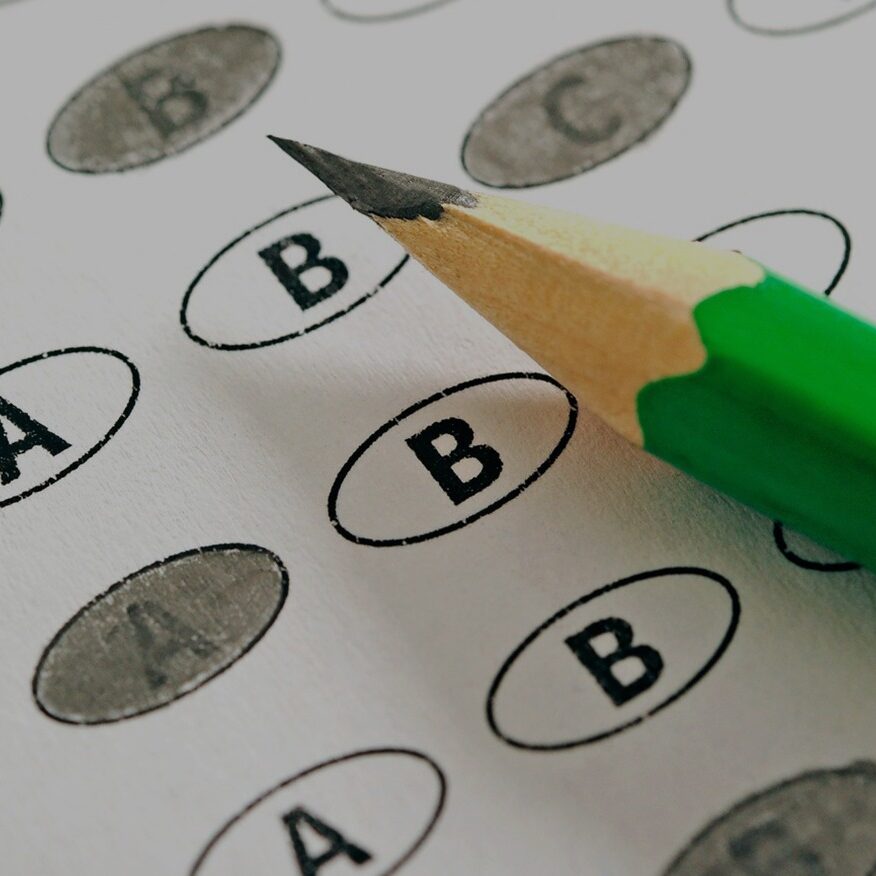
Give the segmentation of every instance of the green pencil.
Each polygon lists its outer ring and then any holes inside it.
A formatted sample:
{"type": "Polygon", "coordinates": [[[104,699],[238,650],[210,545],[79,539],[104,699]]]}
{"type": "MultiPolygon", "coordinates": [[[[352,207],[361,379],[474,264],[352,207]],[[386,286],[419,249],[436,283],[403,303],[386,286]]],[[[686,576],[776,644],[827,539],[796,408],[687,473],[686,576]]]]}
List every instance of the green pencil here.
{"type": "Polygon", "coordinates": [[[353,162],[307,145],[271,138],[354,207],[372,218],[440,279],[580,397],[581,401],[629,440],[710,485],[855,560],[876,569],[876,538],[869,517],[876,507],[876,328],[738,253],[593,222],[580,217],[353,162]]]}

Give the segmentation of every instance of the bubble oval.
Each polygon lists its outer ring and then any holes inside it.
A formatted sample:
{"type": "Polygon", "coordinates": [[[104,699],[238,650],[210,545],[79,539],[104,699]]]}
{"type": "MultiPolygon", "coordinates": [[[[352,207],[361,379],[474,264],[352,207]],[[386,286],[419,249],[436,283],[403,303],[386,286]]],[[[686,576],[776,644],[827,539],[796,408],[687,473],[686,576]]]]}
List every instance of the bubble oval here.
{"type": "Polygon", "coordinates": [[[166,38],[132,52],[93,77],[64,104],[51,123],[46,140],[47,153],[58,166],[70,171],[89,174],[119,172],[148,165],[186,150],[221,130],[246,111],[261,95],[277,73],[282,49],[273,34],[245,23],[207,27],[166,38]]]}
{"type": "Polygon", "coordinates": [[[726,249],[738,249],[751,257],[769,264],[770,268],[791,277],[807,286],[828,296],[837,288],[849,265],[852,248],[851,236],[847,228],[839,219],[827,212],[808,208],[787,208],[753,214],[723,225],[695,238],[699,242],[709,241],[711,245],[726,249]],[[821,264],[804,272],[800,264],[800,249],[811,251],[821,264]],[[762,238],[768,245],[768,252],[748,251],[742,238],[762,238]],[[792,239],[795,243],[795,252],[787,252],[780,261],[778,249],[792,239]],[[821,259],[832,246],[836,251],[836,257],[821,259]]]}
{"type": "Polygon", "coordinates": [[[324,7],[336,17],[349,21],[364,23],[389,21],[414,16],[422,13],[431,11],[452,2],[452,0],[379,0],[373,3],[372,11],[362,11],[362,0],[321,0],[324,7]]]}
{"type": "Polygon", "coordinates": [[[288,595],[288,572],[278,557],[261,546],[245,544],[218,544],[185,551],[149,565],[123,578],[78,611],[55,635],[40,657],[32,682],[33,699],[44,714],[63,723],[85,725],[105,724],[132,718],[166,706],[206,684],[250,651],[272,626],[288,595]]]}
{"type": "Polygon", "coordinates": [[[469,130],[462,145],[462,165],[475,181],[497,188],[526,188],[563,180],[589,171],[621,155],[653,134],[672,114],[689,87],[692,65],[686,50],[677,42],[658,36],[630,36],[585,46],[553,59],[519,80],[484,108],[469,130]]]}
{"type": "Polygon", "coordinates": [[[845,23],[876,8],[876,0],[858,0],[840,12],[832,11],[827,14],[817,8],[824,5],[823,0],[810,0],[802,3],[798,0],[726,0],[728,12],[735,23],[752,33],[768,36],[791,36],[811,33],[845,23]]]}
{"type": "MultiPolygon", "coordinates": [[[[216,873],[239,872],[233,867],[221,867],[222,862],[238,864],[243,859],[249,874],[284,872],[293,861],[289,837],[274,833],[276,849],[267,848],[263,838],[258,847],[271,861],[259,872],[244,848],[235,858],[234,839],[245,831],[247,823],[257,822],[261,812],[268,810],[271,823],[283,827],[277,815],[282,815],[284,793],[293,788],[297,794],[289,802],[300,806],[310,788],[329,782],[343,790],[342,797],[354,797],[364,780],[380,797],[376,804],[368,808],[377,815],[386,818],[392,844],[397,844],[400,828],[398,816],[418,822],[413,830],[407,830],[402,847],[391,850],[390,860],[385,862],[370,843],[369,836],[357,835],[356,840],[368,845],[368,859],[359,861],[360,866],[371,859],[381,876],[399,872],[423,846],[440,818],[446,802],[447,781],[443,771],[433,759],[419,751],[403,748],[374,748],[357,751],[319,763],[284,780],[257,797],[223,825],[201,851],[191,869],[189,876],[212,876],[216,873]],[[407,795],[388,793],[401,778],[407,781],[407,795]],[[391,804],[394,799],[408,799],[402,813],[391,804]],[[434,798],[424,801],[422,791],[427,785],[434,798]],[[417,786],[415,794],[411,794],[411,779],[417,786]],[[421,804],[422,812],[412,812],[417,803],[421,804]],[[344,782],[337,777],[344,774],[344,782]]],[[[329,812],[323,805],[320,817],[333,818],[334,805],[329,812]]],[[[377,876],[374,868],[367,866],[364,870],[371,876],[377,876]]],[[[345,802],[334,794],[337,806],[345,802]]],[[[245,838],[237,842],[245,846],[245,838]]]]}
{"type": "Polygon", "coordinates": [[[327,503],[330,522],[341,535],[354,543],[378,547],[411,545],[442,536],[469,525],[500,508],[524,492],[551,467],[566,447],[575,429],[578,413],[577,401],[573,395],[550,376],[541,373],[509,372],[469,380],[436,393],[410,406],[388,421],[363,441],[341,468],[331,488],[327,503]],[[542,388],[564,407],[562,421],[554,427],[555,436],[548,441],[543,440],[537,464],[528,467],[527,474],[499,495],[494,495],[476,510],[457,516],[445,523],[432,526],[425,530],[402,535],[398,534],[377,536],[358,533],[342,521],[339,507],[344,489],[362,463],[382,441],[388,440],[410,419],[434,405],[438,405],[461,394],[498,383],[515,382],[531,382],[542,388]]]}
{"type": "Polygon", "coordinates": [[[824,876],[846,876],[853,873],[873,875],[876,869],[876,765],[870,762],[857,762],[847,767],[813,770],[777,784],[742,800],[705,827],[672,862],[664,872],[664,876],[702,876],[709,873],[794,873],[824,876]]]}
{"type": "Polygon", "coordinates": [[[788,532],[782,523],[775,521],[773,527],[773,534],[775,545],[784,558],[793,564],[805,570],[829,573],[838,573],[856,571],[862,567],[859,563],[844,559],[835,553],[812,542],[803,536],[788,532]]]}
{"type": "Polygon", "coordinates": [[[335,195],[325,195],[296,204],[270,216],[236,237],[220,249],[197,274],[184,293],[179,316],[183,331],[195,343],[215,350],[240,351],[272,346],[304,336],[349,314],[391,283],[409,260],[409,256],[371,221],[353,211],[335,195]],[[343,254],[345,267],[359,259],[358,265],[348,273],[349,281],[339,294],[304,312],[295,312],[286,293],[274,297],[275,288],[265,290],[263,282],[276,283],[264,265],[258,266],[259,276],[252,274],[258,253],[245,266],[234,262],[239,253],[245,254],[245,247],[272,239],[278,229],[291,230],[289,223],[297,219],[302,223],[299,230],[313,231],[316,224],[320,229],[320,257],[343,254]],[[233,335],[221,332],[214,318],[204,311],[210,300],[220,302],[223,313],[234,305],[233,335]],[[353,247],[342,252],[324,236],[330,227],[344,241],[353,241],[353,247]],[[241,325],[247,319],[259,325],[247,329],[247,338],[241,325]],[[222,282],[213,282],[226,269],[233,275],[222,282]],[[277,331],[277,326],[285,326],[288,330],[277,331]],[[375,263],[383,266],[374,271],[375,263]]]}
{"type": "MultiPolygon", "coordinates": [[[[526,636],[504,661],[489,689],[486,702],[486,716],[489,727],[498,738],[514,748],[535,751],[562,751],[598,742],[637,726],[667,708],[689,692],[714,668],[733,640],[741,614],[739,597],[731,582],[720,574],[699,567],[671,567],[636,574],[608,584],[563,607],[526,636]],[[530,738],[525,738],[520,730],[510,731],[506,725],[515,720],[521,728],[519,717],[508,721],[509,708],[505,706],[506,718],[500,721],[499,714],[504,688],[511,686],[511,704],[515,692],[529,694],[539,690],[542,698],[537,707],[527,706],[529,715],[556,716],[560,713],[551,685],[551,675],[565,698],[575,685],[569,683],[571,676],[559,678],[556,663],[548,676],[533,662],[542,659],[547,650],[535,650],[557,637],[562,643],[565,629],[570,628],[590,611],[594,603],[617,599],[622,593],[625,600],[637,599],[643,606],[645,597],[660,598],[662,614],[667,617],[675,615],[666,609],[665,596],[656,585],[668,590],[670,600],[674,598],[676,611],[690,608],[698,598],[705,607],[704,595],[720,607],[720,617],[713,621],[715,635],[698,642],[699,652],[684,673],[670,685],[670,691],[645,700],[619,718],[617,705],[606,700],[608,719],[586,729],[582,724],[593,722],[593,715],[586,709],[572,716],[572,723],[565,722],[560,729],[552,716],[551,738],[535,738],[534,725],[526,727],[530,738]],[[510,681],[516,672],[522,680],[517,691],[510,681]],[[637,590],[631,598],[629,590],[637,590]]],[[[560,652],[577,676],[582,672],[575,660],[561,648],[560,652]]],[[[588,687],[597,688],[588,675],[588,687]]],[[[639,633],[630,629],[634,642],[639,633]]]]}
{"type": "MultiPolygon", "coordinates": [[[[36,414],[31,399],[32,387],[24,386],[29,379],[37,382],[37,395],[54,386],[56,396],[64,396],[68,405],[79,404],[66,418],[70,426],[70,415],[74,416],[80,427],[79,441],[71,442],[69,449],[55,456],[46,456],[43,462],[47,465],[37,477],[25,474],[10,483],[8,490],[0,486],[0,508],[13,504],[47,488],[62,479],[88,461],[114,437],[133,411],[140,391],[140,376],[136,367],[124,354],[112,349],[96,347],[70,347],[38,354],[0,368],[0,399],[18,404],[30,416],[36,414]],[[98,401],[88,390],[86,379],[78,380],[77,370],[84,377],[116,382],[111,391],[98,401]]],[[[57,411],[50,410],[51,422],[47,417],[45,424],[56,428],[57,411]]],[[[62,437],[70,437],[70,432],[65,428],[58,430],[62,437]]]]}

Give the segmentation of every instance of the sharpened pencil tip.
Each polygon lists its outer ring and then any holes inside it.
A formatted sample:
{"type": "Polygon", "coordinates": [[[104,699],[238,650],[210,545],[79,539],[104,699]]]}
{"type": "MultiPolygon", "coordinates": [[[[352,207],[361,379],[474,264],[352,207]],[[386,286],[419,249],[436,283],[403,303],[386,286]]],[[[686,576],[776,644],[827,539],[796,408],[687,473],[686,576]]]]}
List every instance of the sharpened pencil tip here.
{"type": "Polygon", "coordinates": [[[349,160],[319,148],[291,140],[269,135],[270,139],[357,210],[371,216],[402,219],[426,218],[435,220],[439,218],[445,205],[452,204],[465,207],[477,206],[477,199],[473,194],[451,185],[349,160]]]}

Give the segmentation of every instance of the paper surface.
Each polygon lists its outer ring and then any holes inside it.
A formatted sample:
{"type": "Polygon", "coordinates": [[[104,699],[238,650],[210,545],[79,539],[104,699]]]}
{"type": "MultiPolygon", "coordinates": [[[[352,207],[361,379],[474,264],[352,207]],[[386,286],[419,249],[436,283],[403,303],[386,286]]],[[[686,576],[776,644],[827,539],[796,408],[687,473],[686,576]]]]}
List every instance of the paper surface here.
{"type": "Polygon", "coordinates": [[[866,876],[876,865],[876,699],[873,695],[876,612],[874,577],[628,446],[492,328],[267,140],[269,133],[476,190],[517,185],[513,196],[743,252],[875,319],[872,203],[872,3],[826,0],[710,3],[327,0],[119,4],[18,0],[0,8],[2,370],[0,374],[0,534],[3,872],[19,874],[230,874],[529,873],[661,876],[782,873],[866,876]]]}

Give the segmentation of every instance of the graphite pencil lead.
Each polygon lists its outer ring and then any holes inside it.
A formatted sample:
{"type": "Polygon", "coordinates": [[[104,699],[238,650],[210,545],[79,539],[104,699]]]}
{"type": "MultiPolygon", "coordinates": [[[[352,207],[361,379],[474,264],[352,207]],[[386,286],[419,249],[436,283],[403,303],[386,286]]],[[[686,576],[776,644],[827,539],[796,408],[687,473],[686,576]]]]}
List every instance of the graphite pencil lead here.
{"type": "Polygon", "coordinates": [[[399,219],[439,219],[446,204],[473,208],[478,200],[470,193],[451,185],[349,160],[327,151],[291,140],[269,136],[280,148],[316,176],[334,192],[345,200],[356,210],[377,217],[399,219]]]}

